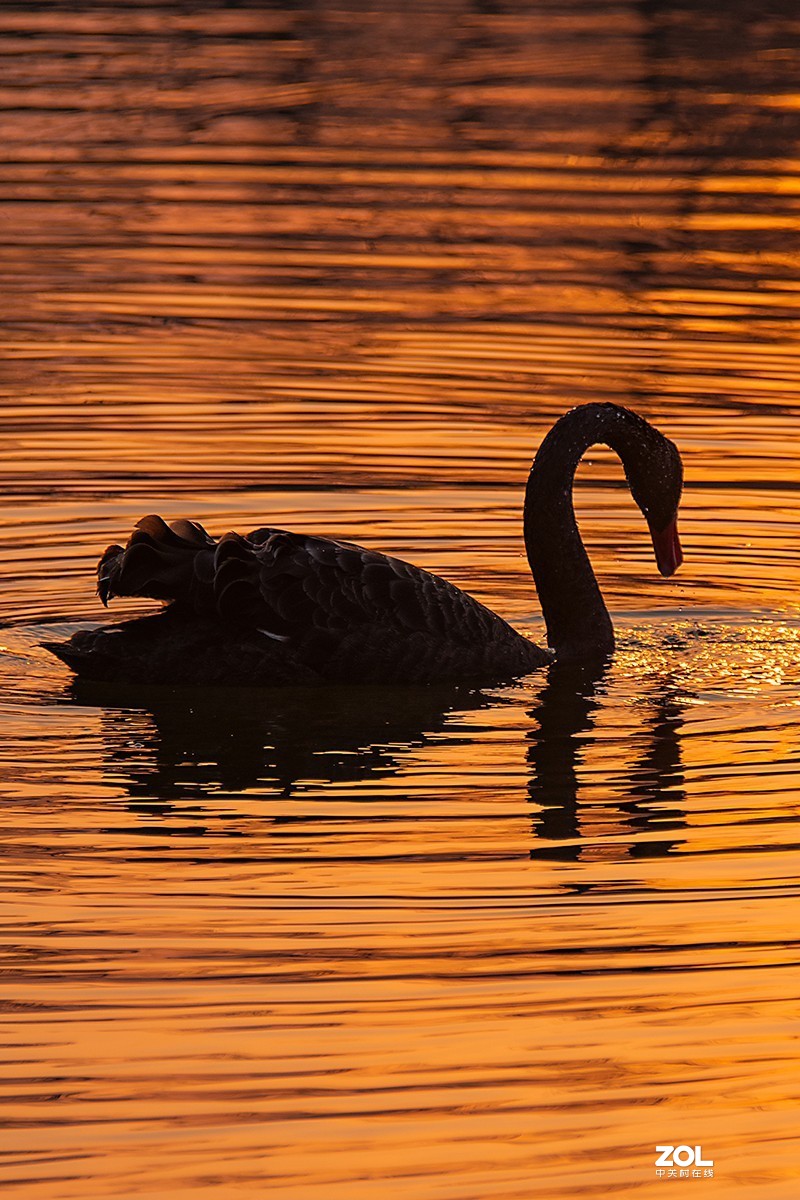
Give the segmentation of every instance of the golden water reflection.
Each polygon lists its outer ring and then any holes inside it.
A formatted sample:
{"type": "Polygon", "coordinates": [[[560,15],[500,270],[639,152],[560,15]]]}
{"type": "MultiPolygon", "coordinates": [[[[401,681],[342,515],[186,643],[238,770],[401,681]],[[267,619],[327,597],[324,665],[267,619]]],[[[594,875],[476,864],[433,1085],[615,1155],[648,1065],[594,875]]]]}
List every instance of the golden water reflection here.
{"type": "Polygon", "coordinates": [[[197,1187],[197,1162],[246,1188],[266,1179],[288,1195],[313,1188],[345,1196],[356,1164],[406,1182],[410,1141],[425,1185],[443,1175],[464,1191],[500,1163],[504,1194],[521,1195],[533,1175],[556,1195],[641,1176],[641,1148],[690,1122],[730,1172],[747,1171],[747,1140],[762,1137],[775,1147],[776,1195],[790,1175],[794,1048],[796,775],[800,628],[766,619],[755,625],[628,626],[614,664],[599,675],[551,673],[486,693],[407,689],[354,689],[225,697],[74,686],[51,668],[27,631],[6,631],[7,669],[28,657],[42,709],[21,705],[1,773],[19,787],[6,801],[6,860],[14,865],[4,1031],[21,1083],[13,1104],[15,1160],[42,1163],[33,1194],[150,1190],[197,1187]],[[65,1176],[71,1147],[87,1138],[74,1185],[65,1176]],[[591,1167],[567,1148],[577,1128],[591,1149],[591,1167]],[[470,1144],[454,1164],[452,1145],[470,1144]],[[25,1041],[33,1020],[38,1045],[25,1041]]]}

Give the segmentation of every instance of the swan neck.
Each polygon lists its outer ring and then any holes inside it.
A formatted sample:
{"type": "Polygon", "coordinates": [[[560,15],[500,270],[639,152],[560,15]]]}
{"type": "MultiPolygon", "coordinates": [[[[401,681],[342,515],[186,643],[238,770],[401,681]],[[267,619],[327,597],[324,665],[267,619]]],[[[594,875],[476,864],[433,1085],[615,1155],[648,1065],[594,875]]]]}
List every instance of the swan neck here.
{"type": "Polygon", "coordinates": [[[591,660],[608,656],[615,649],[612,623],[579,531],[574,511],[573,488],[576,469],[587,449],[598,442],[611,445],[625,461],[624,433],[620,438],[611,406],[589,405],[566,414],[551,430],[543,441],[532,466],[526,490],[524,517],[524,531],[527,554],[546,624],[548,643],[561,661],[591,660]]]}

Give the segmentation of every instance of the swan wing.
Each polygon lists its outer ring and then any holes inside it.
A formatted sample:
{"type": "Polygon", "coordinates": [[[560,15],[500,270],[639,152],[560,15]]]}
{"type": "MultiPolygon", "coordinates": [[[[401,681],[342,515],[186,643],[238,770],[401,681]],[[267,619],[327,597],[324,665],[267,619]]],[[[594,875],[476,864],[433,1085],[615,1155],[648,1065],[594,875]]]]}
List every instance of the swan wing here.
{"type": "Polygon", "coordinates": [[[109,546],[98,564],[98,591],[104,604],[114,596],[143,596],[180,603],[203,616],[214,616],[232,627],[257,629],[275,640],[298,644],[310,637],[340,640],[370,630],[370,636],[423,634],[430,638],[466,645],[482,643],[508,628],[498,616],[440,577],[392,557],[346,542],[263,527],[245,536],[230,532],[216,542],[199,524],[187,521],[165,522],[158,516],[147,516],[138,523],[126,547],[109,546]]]}
{"type": "Polygon", "coordinates": [[[223,619],[254,624],[271,635],[297,643],[312,634],[340,640],[361,634],[376,639],[383,633],[394,638],[422,634],[430,639],[468,645],[484,642],[500,619],[465,593],[439,577],[396,558],[343,541],[270,529],[256,531],[245,539],[230,534],[221,539],[216,556],[215,592],[218,612],[223,619]]]}

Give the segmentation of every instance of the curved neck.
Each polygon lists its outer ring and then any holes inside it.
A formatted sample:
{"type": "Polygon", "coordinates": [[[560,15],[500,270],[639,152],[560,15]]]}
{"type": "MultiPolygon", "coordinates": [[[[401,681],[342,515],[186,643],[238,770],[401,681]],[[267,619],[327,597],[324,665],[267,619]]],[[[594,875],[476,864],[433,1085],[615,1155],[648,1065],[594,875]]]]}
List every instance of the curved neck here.
{"type": "Polygon", "coordinates": [[[597,404],[574,409],[559,420],[542,442],[531,469],[525,496],[524,531],[527,554],[547,628],[547,640],[560,660],[601,658],[614,650],[613,626],[577,527],[572,496],[575,471],[586,450],[595,443],[605,443],[618,453],[625,466],[635,453],[634,432],[626,418],[633,415],[612,405],[597,404]]]}

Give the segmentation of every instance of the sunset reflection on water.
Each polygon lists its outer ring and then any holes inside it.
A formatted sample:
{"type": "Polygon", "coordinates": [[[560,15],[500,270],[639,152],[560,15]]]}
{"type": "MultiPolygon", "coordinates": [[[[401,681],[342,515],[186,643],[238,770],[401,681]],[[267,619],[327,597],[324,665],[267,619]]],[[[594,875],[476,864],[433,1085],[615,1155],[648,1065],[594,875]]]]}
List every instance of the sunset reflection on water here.
{"type": "MultiPolygon", "coordinates": [[[[475,0],[194,6],[142,3],[0,9],[4,328],[0,516],[5,564],[0,598],[5,872],[3,1183],[25,1199],[268,1195],[295,1200],[655,1196],[674,1184],[655,1176],[655,1144],[699,1144],[715,1162],[713,1181],[686,1183],[727,1200],[790,1200],[797,1190],[797,845],[800,679],[797,263],[800,26],[793,4],[570,0],[486,5],[475,0]],[[544,636],[520,536],[522,493],[532,454],[556,417],[576,403],[611,400],[642,411],[680,445],[687,473],[680,527],[687,560],[673,581],[658,577],[644,526],[612,454],[595,449],[580,468],[575,506],[618,631],[618,654],[603,671],[549,669],[502,688],[130,692],[81,686],[39,644],[107,618],[92,590],[96,556],[146,512],[198,518],[215,534],[265,523],[348,538],[445,574],[541,642],[544,636]]],[[[114,616],[150,606],[120,601],[114,616]]]]}

